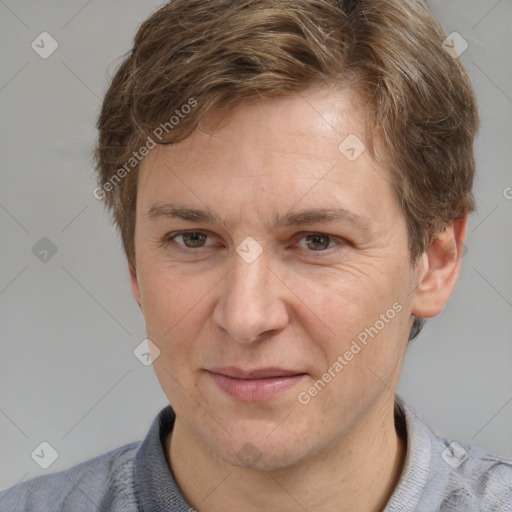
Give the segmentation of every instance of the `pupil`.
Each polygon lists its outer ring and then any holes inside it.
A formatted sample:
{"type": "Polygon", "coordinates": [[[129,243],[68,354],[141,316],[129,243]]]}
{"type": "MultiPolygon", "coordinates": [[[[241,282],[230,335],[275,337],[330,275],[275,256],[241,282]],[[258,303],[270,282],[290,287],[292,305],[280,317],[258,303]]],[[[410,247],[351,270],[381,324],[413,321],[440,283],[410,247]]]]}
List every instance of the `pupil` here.
{"type": "Polygon", "coordinates": [[[188,233],[183,235],[183,240],[184,238],[185,245],[194,247],[201,246],[205,239],[205,235],[201,233],[188,233]]]}
{"type": "Polygon", "coordinates": [[[326,249],[329,245],[329,239],[327,236],[323,235],[311,235],[307,237],[307,242],[306,242],[309,248],[313,250],[319,250],[326,249]]]}

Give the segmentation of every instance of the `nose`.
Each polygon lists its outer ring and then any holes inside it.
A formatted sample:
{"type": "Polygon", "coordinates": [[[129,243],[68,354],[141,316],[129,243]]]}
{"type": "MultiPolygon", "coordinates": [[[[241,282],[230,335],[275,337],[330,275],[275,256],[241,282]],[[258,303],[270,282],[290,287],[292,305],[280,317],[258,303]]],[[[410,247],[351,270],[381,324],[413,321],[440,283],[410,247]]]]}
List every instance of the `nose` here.
{"type": "Polygon", "coordinates": [[[213,314],[213,321],[216,326],[226,332],[234,342],[249,344],[261,339],[263,335],[275,334],[283,329],[289,322],[289,316],[284,298],[287,289],[281,280],[269,267],[263,253],[255,262],[247,263],[235,253],[232,269],[223,280],[220,290],[221,296],[215,306],[213,314]]]}

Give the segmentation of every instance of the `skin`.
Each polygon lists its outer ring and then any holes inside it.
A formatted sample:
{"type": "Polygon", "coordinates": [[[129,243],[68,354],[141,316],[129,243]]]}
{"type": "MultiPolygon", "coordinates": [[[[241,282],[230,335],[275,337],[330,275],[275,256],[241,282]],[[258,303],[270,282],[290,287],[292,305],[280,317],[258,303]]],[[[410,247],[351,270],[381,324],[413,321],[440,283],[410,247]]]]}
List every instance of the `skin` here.
{"type": "Polygon", "coordinates": [[[389,180],[389,171],[375,162],[366,150],[353,163],[337,148],[349,133],[364,141],[364,117],[351,92],[318,87],[304,94],[247,103],[235,110],[225,119],[212,114],[187,140],[153,149],[140,166],[135,237],[136,268],[130,267],[132,291],[144,314],[149,339],[160,352],[153,363],[158,379],[177,416],[174,430],[166,443],[168,462],[187,501],[200,512],[241,510],[292,511],[382,511],[399,480],[407,447],[394,428],[393,402],[414,316],[429,318],[442,312],[455,286],[461,265],[460,248],[465,240],[467,217],[450,225],[412,267],[408,259],[406,223],[389,180]],[[297,385],[270,399],[260,402],[237,400],[218,388],[206,370],[226,365],[247,369],[277,367],[305,373],[297,385]],[[350,347],[358,334],[374,324],[397,302],[402,308],[306,405],[298,400],[350,347]],[[364,227],[341,220],[318,220],[307,224],[272,227],[274,217],[317,208],[343,208],[368,218],[364,227]],[[165,204],[214,212],[220,221],[208,223],[149,213],[151,208],[165,204]],[[256,240],[263,251],[253,263],[247,263],[235,250],[248,235],[256,240]],[[184,231],[204,233],[186,238],[173,235],[184,231]]]}

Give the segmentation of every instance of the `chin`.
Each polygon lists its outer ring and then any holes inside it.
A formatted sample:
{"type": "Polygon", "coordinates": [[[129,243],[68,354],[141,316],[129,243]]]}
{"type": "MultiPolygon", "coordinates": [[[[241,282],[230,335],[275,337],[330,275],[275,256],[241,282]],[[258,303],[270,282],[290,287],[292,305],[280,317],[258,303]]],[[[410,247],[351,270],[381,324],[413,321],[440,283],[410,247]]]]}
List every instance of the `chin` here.
{"type": "Polygon", "coordinates": [[[220,457],[225,463],[242,469],[246,469],[256,471],[275,471],[289,468],[303,461],[305,455],[302,451],[298,451],[296,446],[292,447],[281,446],[277,449],[271,449],[261,445],[257,446],[251,442],[247,442],[238,450],[230,449],[220,457]]]}
{"type": "Polygon", "coordinates": [[[286,428],[278,429],[274,424],[269,428],[262,429],[260,425],[248,425],[244,427],[230,429],[233,435],[227,439],[210,439],[210,449],[224,462],[236,467],[261,471],[270,471],[288,468],[302,462],[320,448],[313,445],[319,439],[307,433],[312,431],[304,426],[304,432],[299,433],[295,424],[293,432],[286,428]],[[244,431],[244,435],[239,434],[244,431]],[[227,444],[222,443],[227,440],[227,444]]]}

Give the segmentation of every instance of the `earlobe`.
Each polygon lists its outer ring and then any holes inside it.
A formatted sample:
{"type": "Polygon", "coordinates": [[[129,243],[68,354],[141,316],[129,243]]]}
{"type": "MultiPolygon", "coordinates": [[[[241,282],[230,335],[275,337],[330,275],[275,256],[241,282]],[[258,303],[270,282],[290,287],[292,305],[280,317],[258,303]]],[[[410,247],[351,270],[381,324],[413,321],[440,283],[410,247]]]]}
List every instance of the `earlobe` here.
{"type": "Polygon", "coordinates": [[[136,268],[129,263],[128,265],[130,277],[132,294],[142,312],[142,305],[140,289],[138,281],[137,273],[136,268]]]}
{"type": "Polygon", "coordinates": [[[411,313],[420,318],[431,318],[441,313],[444,309],[455,288],[459,275],[465,247],[467,222],[468,215],[450,224],[437,238],[425,252],[417,275],[416,285],[411,313]]]}

